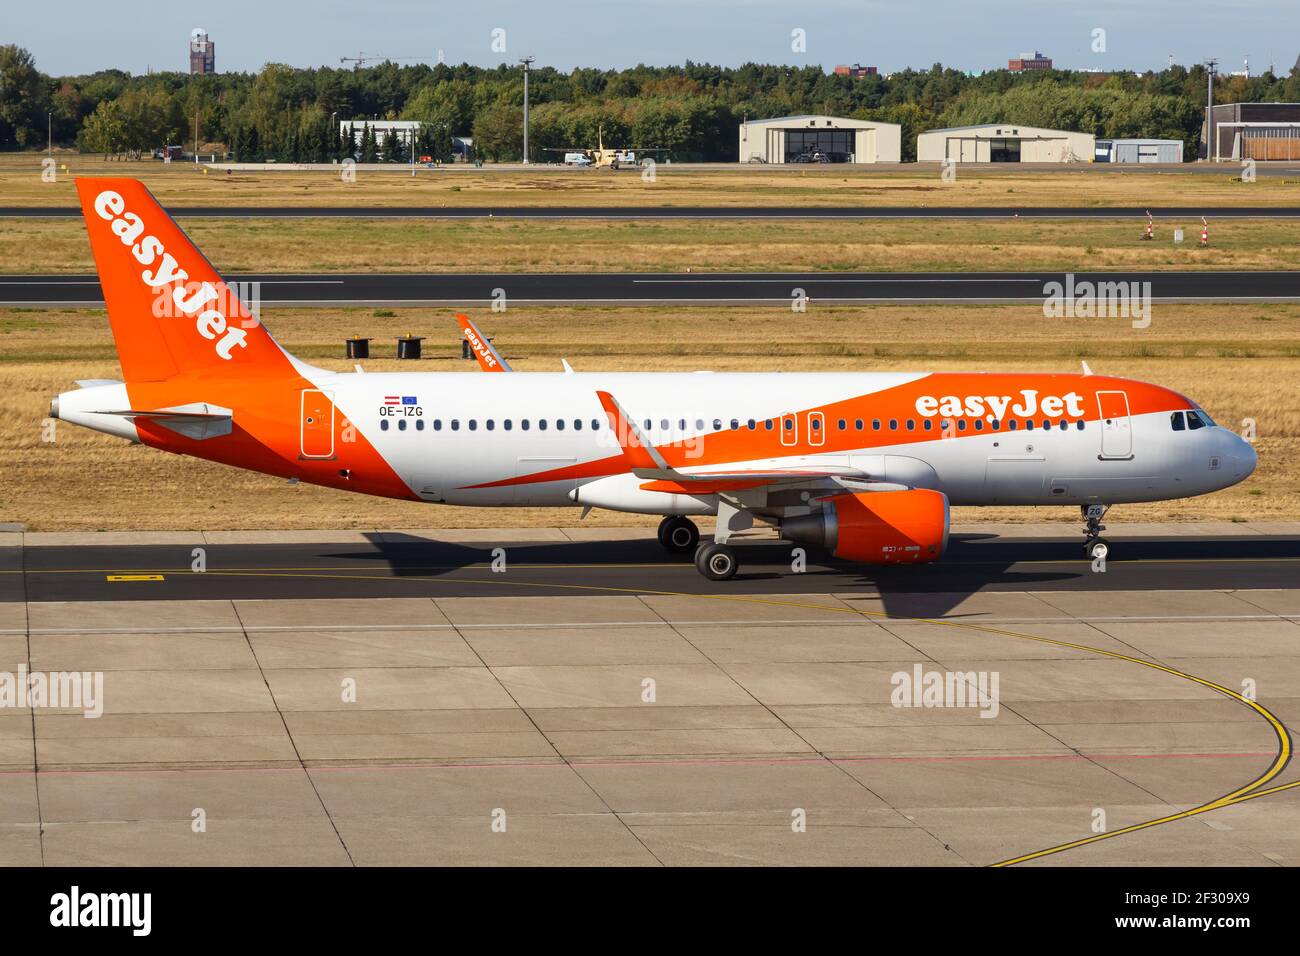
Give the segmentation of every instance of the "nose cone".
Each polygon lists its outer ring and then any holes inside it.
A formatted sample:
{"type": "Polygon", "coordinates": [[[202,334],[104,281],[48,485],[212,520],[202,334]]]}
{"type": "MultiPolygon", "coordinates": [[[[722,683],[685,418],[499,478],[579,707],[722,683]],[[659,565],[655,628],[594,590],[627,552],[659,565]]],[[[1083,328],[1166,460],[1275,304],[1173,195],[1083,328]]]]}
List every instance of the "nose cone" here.
{"type": "Polygon", "coordinates": [[[1243,480],[1251,475],[1257,467],[1258,457],[1252,445],[1239,437],[1235,440],[1237,445],[1232,454],[1233,467],[1237,480],[1243,480]]]}

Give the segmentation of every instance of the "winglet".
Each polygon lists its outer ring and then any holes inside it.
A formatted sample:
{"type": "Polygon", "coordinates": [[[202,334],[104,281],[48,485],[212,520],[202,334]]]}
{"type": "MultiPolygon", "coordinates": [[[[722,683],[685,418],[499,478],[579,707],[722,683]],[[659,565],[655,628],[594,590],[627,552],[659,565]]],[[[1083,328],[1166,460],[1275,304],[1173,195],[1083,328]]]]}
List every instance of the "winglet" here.
{"type": "Polygon", "coordinates": [[[670,474],[674,473],[660,453],[624,411],[610,393],[603,391],[597,391],[597,396],[608,418],[629,468],[633,470],[655,470],[670,474]]]}
{"type": "Polygon", "coordinates": [[[456,313],[456,318],[482,370],[488,372],[508,372],[513,370],[486,337],[482,335],[469,318],[463,314],[456,313]]]}

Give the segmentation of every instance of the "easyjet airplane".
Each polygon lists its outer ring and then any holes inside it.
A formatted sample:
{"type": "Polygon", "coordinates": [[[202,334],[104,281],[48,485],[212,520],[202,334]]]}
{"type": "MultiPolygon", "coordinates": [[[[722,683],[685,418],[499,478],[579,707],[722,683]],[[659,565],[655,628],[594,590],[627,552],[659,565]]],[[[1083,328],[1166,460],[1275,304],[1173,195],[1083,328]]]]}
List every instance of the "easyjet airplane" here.
{"type": "Polygon", "coordinates": [[[868,565],[937,561],[947,544],[950,505],[1076,505],[1084,512],[1087,554],[1105,557],[1102,516],[1112,504],[1181,498],[1219,490],[1246,479],[1257,463],[1252,447],[1187,398],[1162,386],[1090,374],[959,373],[577,373],[516,373],[466,319],[467,337],[485,367],[508,374],[333,372],[310,366],[282,350],[141,183],[128,179],[82,178],[77,185],[125,381],[86,383],[53,399],[53,417],[169,451],[335,488],[414,501],[475,506],[576,506],[661,515],[660,542],[671,551],[694,552],[699,571],[715,581],[734,576],[738,559],[728,539],[761,520],[791,541],[825,547],[841,558],[868,565]],[[691,516],[717,516],[712,542],[702,544],[691,516]]]}

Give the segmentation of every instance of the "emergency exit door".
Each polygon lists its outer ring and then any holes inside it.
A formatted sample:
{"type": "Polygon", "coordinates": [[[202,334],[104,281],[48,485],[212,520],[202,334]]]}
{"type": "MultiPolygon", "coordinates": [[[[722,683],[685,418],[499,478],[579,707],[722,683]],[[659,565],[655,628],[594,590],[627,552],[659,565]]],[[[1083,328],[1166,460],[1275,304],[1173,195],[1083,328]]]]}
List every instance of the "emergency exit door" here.
{"type": "Polygon", "coordinates": [[[1132,434],[1129,407],[1126,393],[1122,391],[1099,391],[1097,395],[1101,429],[1101,448],[1100,457],[1104,459],[1128,459],[1132,457],[1132,434]]]}
{"type": "Polygon", "coordinates": [[[300,454],[302,458],[319,459],[334,458],[334,405],[332,401],[332,393],[315,389],[303,389],[301,395],[300,434],[300,454]]]}

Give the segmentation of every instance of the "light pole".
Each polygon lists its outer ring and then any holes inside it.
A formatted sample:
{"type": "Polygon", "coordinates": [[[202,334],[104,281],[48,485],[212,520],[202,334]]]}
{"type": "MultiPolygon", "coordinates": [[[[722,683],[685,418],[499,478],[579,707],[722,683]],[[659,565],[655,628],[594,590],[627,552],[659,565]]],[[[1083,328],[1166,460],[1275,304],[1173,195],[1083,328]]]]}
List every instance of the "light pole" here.
{"type": "Polygon", "coordinates": [[[524,86],[523,121],[523,165],[529,164],[529,78],[530,68],[535,59],[534,57],[524,57],[519,60],[523,67],[524,86]]]}
{"type": "Polygon", "coordinates": [[[1213,84],[1217,59],[1211,58],[1206,62],[1207,72],[1207,103],[1206,126],[1207,133],[1206,156],[1207,161],[1213,160],[1217,162],[1218,145],[1213,122],[1213,84]],[[1213,158],[1211,154],[1211,140],[1213,140],[1213,158]]]}

